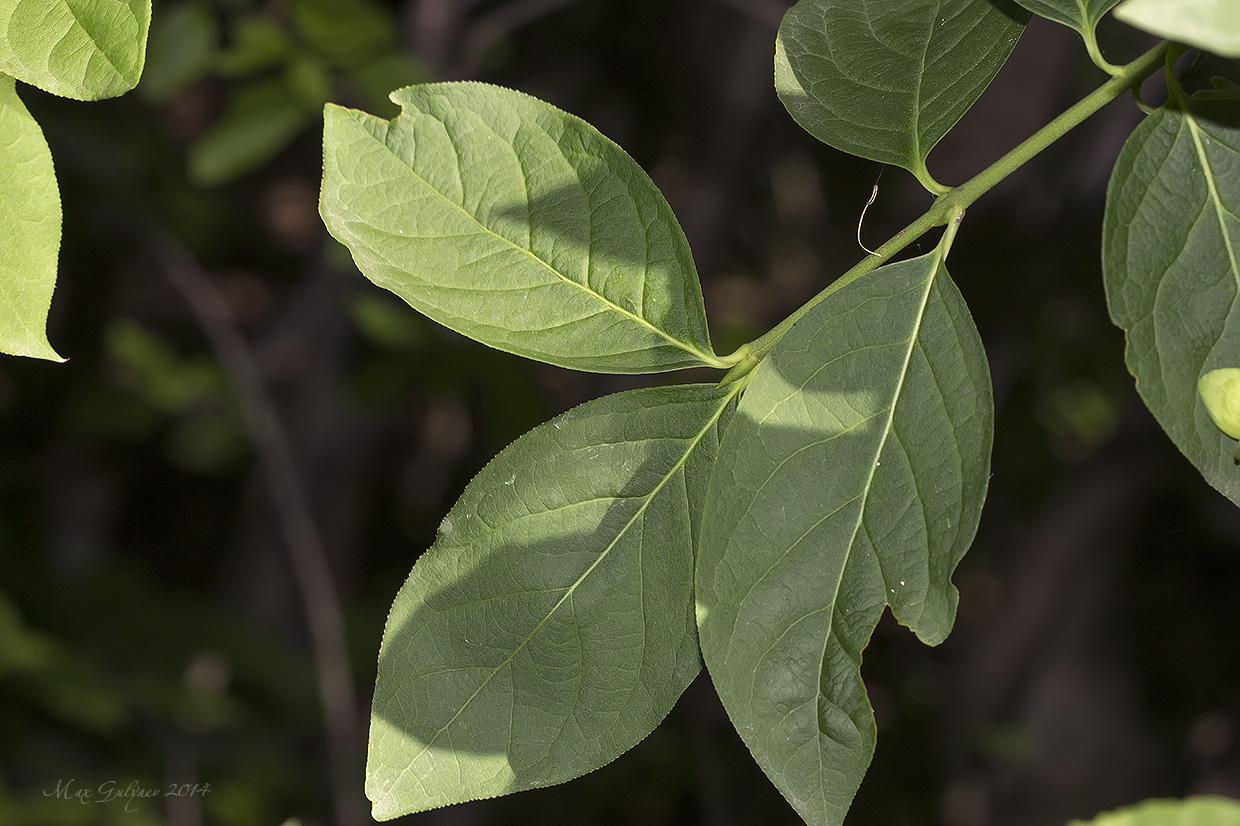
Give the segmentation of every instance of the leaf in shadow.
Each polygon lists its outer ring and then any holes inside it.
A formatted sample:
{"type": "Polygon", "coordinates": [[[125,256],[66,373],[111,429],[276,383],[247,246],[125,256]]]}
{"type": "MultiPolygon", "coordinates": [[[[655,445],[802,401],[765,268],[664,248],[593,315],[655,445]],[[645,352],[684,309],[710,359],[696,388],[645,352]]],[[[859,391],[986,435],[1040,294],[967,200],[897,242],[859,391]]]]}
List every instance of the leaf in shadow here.
{"type": "Polygon", "coordinates": [[[653,730],[700,669],[692,605],[693,551],[701,506],[720,431],[733,405],[733,394],[704,384],[626,392],[589,402],[524,435],[492,461],[467,488],[442,525],[436,544],[419,559],[393,606],[379,655],[366,788],[377,819],[566,781],[610,762],[653,730]]]}
{"type": "Polygon", "coordinates": [[[958,598],[949,577],[973,539],[986,489],[993,427],[993,404],[985,355],[970,314],[936,253],[883,267],[823,299],[791,328],[756,370],[725,434],[707,496],[696,577],[700,645],[709,671],[731,720],[765,772],[808,824],[841,824],[875,748],[875,726],[860,674],[861,654],[885,606],[929,645],[942,642],[951,628],[958,598]]]}

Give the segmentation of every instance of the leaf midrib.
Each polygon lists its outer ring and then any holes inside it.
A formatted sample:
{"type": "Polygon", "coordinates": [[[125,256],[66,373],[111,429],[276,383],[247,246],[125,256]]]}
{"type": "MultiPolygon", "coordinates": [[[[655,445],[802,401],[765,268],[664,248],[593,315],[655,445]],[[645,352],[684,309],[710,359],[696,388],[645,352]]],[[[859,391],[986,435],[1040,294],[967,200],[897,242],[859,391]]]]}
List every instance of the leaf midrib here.
{"type": "MultiPolygon", "coordinates": [[[[826,649],[835,630],[835,615],[843,579],[863,521],[879,460],[892,431],[895,413],[902,393],[925,314],[930,294],[943,262],[943,253],[937,249],[931,262],[932,270],[927,280],[900,373],[899,380],[892,395],[892,400],[884,427],[859,498],[857,516],[830,599],[831,610],[819,660],[815,685],[819,687],[814,699],[821,693],[822,673],[826,658],[826,649]]],[[[816,750],[819,763],[819,787],[822,788],[823,766],[823,750],[820,746],[816,750]]]]}
{"type": "MultiPolygon", "coordinates": [[[[128,84],[128,78],[125,73],[112,59],[95,38],[93,34],[83,23],[76,10],[68,0],[60,0],[70,13],[76,25],[82,29],[95,48],[96,52],[102,55],[115,72],[119,79],[128,84]]],[[[120,3],[132,14],[132,9],[126,1],[120,3]]],[[[103,88],[110,88],[110,83],[103,88]]],[[[49,63],[48,71],[52,70],[49,63]]]]}
{"type": "MultiPolygon", "coordinates": [[[[533,252],[518,245],[485,225],[474,215],[433,186],[388,145],[385,139],[381,144],[390,155],[397,160],[404,169],[440,199],[470,220],[483,232],[525,255],[544,268],[562,282],[578,289],[605,305],[609,309],[656,334],[673,346],[688,353],[707,365],[719,368],[728,366],[713,353],[709,354],[686,342],[681,341],[643,318],[614,303],[610,299],[587,286],[568,277],[533,252]]],[[[378,142],[373,133],[364,129],[367,135],[378,142]]],[[[387,123],[389,131],[392,123],[387,123]]],[[[429,113],[421,112],[429,117],[429,113]]]]}
{"type": "Polygon", "coordinates": [[[564,594],[506,659],[494,668],[451,718],[430,738],[421,750],[410,758],[405,768],[384,787],[383,796],[385,800],[411,769],[416,761],[431,749],[439,736],[449,729],[455,721],[489,683],[491,679],[511,662],[566,601],[570,599],[579,585],[599,566],[633,525],[642,517],[656,496],[684,466],[703,438],[717,422],[730,402],[739,392],[743,383],[733,384],[732,391],[720,399],[716,409],[694,437],[682,455],[645,497],[645,501],[625,524],[593,563],[567,588],[564,594]]]}
{"type": "Polygon", "coordinates": [[[1219,225],[1224,245],[1226,249],[1233,278],[1236,282],[1238,291],[1240,288],[1240,265],[1237,260],[1237,255],[1223,213],[1231,214],[1224,205],[1217,189],[1215,175],[1202,143],[1198,125],[1195,118],[1191,112],[1186,111],[1184,115],[1199,160],[1202,166],[1202,171],[1219,225]]]}

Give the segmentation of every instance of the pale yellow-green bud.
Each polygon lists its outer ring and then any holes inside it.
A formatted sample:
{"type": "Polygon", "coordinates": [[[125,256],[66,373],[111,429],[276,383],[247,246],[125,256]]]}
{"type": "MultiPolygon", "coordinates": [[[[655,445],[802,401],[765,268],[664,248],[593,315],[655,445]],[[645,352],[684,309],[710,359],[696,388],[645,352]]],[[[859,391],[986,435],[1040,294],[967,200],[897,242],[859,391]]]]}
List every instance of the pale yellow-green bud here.
{"type": "MultiPolygon", "coordinates": [[[[1224,368],[1208,372],[1199,379],[1198,389],[1209,415],[1219,429],[1232,438],[1240,440],[1240,368],[1224,368]]],[[[1240,460],[1240,444],[1236,455],[1240,460]]]]}

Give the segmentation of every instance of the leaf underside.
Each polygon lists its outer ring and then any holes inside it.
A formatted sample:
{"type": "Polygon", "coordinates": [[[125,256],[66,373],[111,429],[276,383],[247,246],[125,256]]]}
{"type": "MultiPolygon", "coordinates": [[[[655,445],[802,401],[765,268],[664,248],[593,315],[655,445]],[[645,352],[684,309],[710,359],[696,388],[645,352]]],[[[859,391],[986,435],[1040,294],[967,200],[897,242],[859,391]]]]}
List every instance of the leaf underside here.
{"type": "Polygon", "coordinates": [[[41,130],[17,96],[13,78],[0,75],[0,352],[59,361],[63,361],[47,341],[45,330],[47,316],[55,286],[57,261],[61,234],[61,207],[51,156],[41,130]]]}
{"type": "Polygon", "coordinates": [[[1197,392],[1198,378],[1214,369],[1240,366],[1240,310],[1236,306],[1240,288],[1240,99],[1229,93],[1208,92],[1184,101],[1175,99],[1140,123],[1123,147],[1109,183],[1103,229],[1102,262],[1108,304],[1113,321],[1127,333],[1126,360],[1142,399],[1171,439],[1213,486],[1240,505],[1240,468],[1234,459],[1236,442],[1216,428],[1197,392]]]}
{"type": "Polygon", "coordinates": [[[723,366],[710,347],[701,292],[688,244],[666,201],[632,158],[583,121],[524,94],[475,82],[412,86],[392,93],[403,113],[390,122],[332,105],[326,109],[324,175],[320,211],[330,232],[350,249],[361,272],[434,320],[493,347],[559,365],[588,371],[638,373],[702,365],[723,366]]]}
{"type": "Polygon", "coordinates": [[[706,484],[733,395],[705,384],[624,392],[589,402],[527,433],[493,460],[471,483],[442,524],[436,544],[419,559],[392,607],[381,649],[373,709],[366,787],[377,819],[566,781],[606,764],[641,740],[660,722],[700,669],[692,602],[693,550],[706,484]]]}
{"type": "Polygon", "coordinates": [[[993,421],[991,390],[984,352],[966,305],[934,254],[881,268],[830,295],[799,320],[758,367],[725,434],[707,497],[696,577],[700,642],[706,664],[732,721],[762,768],[805,820],[814,826],[840,824],[870,762],[876,729],[859,673],[861,654],[885,605],[924,641],[936,645],[951,629],[958,597],[949,577],[975,534],[987,481],[993,421]]]}
{"type": "Polygon", "coordinates": [[[1086,37],[1091,37],[1098,23],[1120,0],[1014,0],[1020,5],[1032,13],[1074,29],[1086,37]]]}
{"type": "Polygon", "coordinates": [[[60,96],[82,100],[96,100],[118,96],[135,87],[142,73],[151,14],[151,0],[0,0],[0,70],[28,83],[60,96]]]}
{"type": "Polygon", "coordinates": [[[824,143],[851,154],[919,172],[930,150],[954,125],[993,79],[1015,46],[1029,14],[1005,0],[802,0],[785,15],[776,44],[776,87],[782,101],[797,123],[824,143]]]}

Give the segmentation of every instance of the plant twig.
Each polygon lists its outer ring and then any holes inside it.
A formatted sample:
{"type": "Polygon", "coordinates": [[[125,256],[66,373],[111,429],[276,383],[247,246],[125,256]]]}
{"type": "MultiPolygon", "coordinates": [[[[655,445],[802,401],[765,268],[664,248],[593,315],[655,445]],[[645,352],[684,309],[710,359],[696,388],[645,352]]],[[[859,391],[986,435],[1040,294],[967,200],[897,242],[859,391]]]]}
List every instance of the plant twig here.
{"type": "Polygon", "coordinates": [[[812,307],[853,280],[866,274],[937,226],[943,226],[1002,180],[1107,104],[1135,87],[1161,66],[1172,44],[1163,42],[1119,69],[1118,74],[1085,97],[970,180],[938,197],[932,207],[791,314],[785,320],[749,345],[753,358],[762,359],[789,328],[812,307]]]}
{"type": "Polygon", "coordinates": [[[341,606],[323,542],[311,513],[308,498],[297,469],[289,437],[282,424],[257,359],[236,326],[225,301],[207,273],[184,247],[169,237],[152,236],[149,244],[155,257],[196,318],[216,356],[238,392],[242,412],[256,450],[305,611],[319,691],[327,743],[330,781],[336,822],[341,826],[360,826],[362,819],[356,787],[355,760],[358,727],[356,693],[349,664],[341,606]]]}

